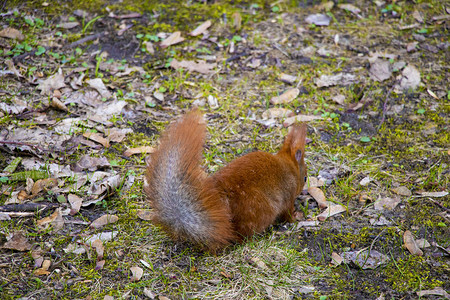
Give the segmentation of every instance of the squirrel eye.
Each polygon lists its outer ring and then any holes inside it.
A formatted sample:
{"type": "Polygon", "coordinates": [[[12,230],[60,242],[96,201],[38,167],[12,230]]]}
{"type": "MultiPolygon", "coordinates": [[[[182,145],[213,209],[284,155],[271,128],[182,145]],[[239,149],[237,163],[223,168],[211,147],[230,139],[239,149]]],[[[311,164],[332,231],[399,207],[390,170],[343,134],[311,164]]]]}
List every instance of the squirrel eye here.
{"type": "Polygon", "coordinates": [[[304,177],[304,182],[308,181],[307,180],[307,176],[304,177]]]}

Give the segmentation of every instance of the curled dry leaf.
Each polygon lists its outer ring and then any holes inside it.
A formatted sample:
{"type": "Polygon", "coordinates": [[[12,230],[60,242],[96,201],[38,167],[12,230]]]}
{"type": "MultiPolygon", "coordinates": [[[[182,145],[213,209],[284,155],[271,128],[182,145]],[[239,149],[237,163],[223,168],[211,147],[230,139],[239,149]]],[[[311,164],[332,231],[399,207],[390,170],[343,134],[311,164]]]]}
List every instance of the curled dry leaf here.
{"type": "Polygon", "coordinates": [[[315,199],[321,209],[326,208],[329,206],[329,202],[326,201],[326,198],[322,190],[317,187],[309,187],[308,189],[308,193],[315,199]]]}
{"type": "Polygon", "coordinates": [[[109,224],[117,222],[120,219],[115,215],[106,214],[93,221],[90,226],[90,227],[95,228],[97,229],[106,225],[109,224]]]}
{"type": "Polygon", "coordinates": [[[54,230],[59,230],[63,228],[64,224],[64,220],[62,216],[61,209],[62,208],[57,208],[53,214],[37,221],[37,226],[41,229],[45,229],[49,227],[50,226],[52,226],[54,230]]]}
{"type": "Polygon", "coordinates": [[[96,78],[94,79],[90,79],[85,81],[87,82],[90,87],[94,89],[100,94],[102,98],[106,98],[107,99],[112,97],[112,95],[106,87],[103,82],[101,78],[96,78]]]}
{"type": "Polygon", "coordinates": [[[163,41],[161,42],[160,46],[163,48],[169,47],[170,46],[181,42],[185,40],[183,39],[185,38],[181,37],[181,32],[179,31],[173,33],[163,41]]]}
{"type": "Polygon", "coordinates": [[[316,216],[316,219],[320,221],[324,221],[328,218],[335,215],[343,212],[347,210],[346,209],[344,206],[340,205],[336,205],[332,204],[333,205],[328,206],[322,213],[316,216]]]}
{"type": "Polygon", "coordinates": [[[192,36],[197,36],[204,33],[212,24],[213,23],[209,20],[207,21],[206,21],[193,30],[190,34],[192,36]]]}
{"type": "Polygon", "coordinates": [[[288,127],[294,124],[294,123],[303,122],[308,122],[316,120],[321,120],[322,118],[321,116],[309,115],[295,115],[297,116],[290,117],[286,119],[283,123],[284,128],[285,127],[288,127]]]}
{"type": "Polygon", "coordinates": [[[131,148],[126,150],[123,154],[124,156],[129,157],[135,154],[144,154],[153,153],[155,150],[155,148],[150,146],[140,146],[142,147],[131,148]]]}
{"type": "Polygon", "coordinates": [[[36,195],[42,191],[46,191],[50,190],[55,187],[56,187],[58,183],[56,179],[54,178],[47,178],[45,179],[41,179],[36,181],[33,186],[31,190],[32,195],[36,195]]]}
{"type": "Polygon", "coordinates": [[[421,256],[423,255],[423,251],[419,248],[414,238],[412,233],[408,230],[406,230],[403,236],[403,241],[404,239],[405,246],[409,251],[410,253],[414,255],[421,256]]]}
{"type": "Polygon", "coordinates": [[[137,266],[133,266],[135,267],[131,267],[130,269],[132,273],[131,281],[133,282],[138,281],[140,280],[143,274],[143,269],[137,266]]]}
{"type": "Polygon", "coordinates": [[[319,179],[316,177],[311,176],[307,178],[308,186],[311,187],[319,187],[324,186],[325,183],[323,179],[319,179]]]}
{"type": "Polygon", "coordinates": [[[62,110],[60,111],[68,112],[68,109],[66,105],[60,100],[57,97],[53,97],[50,103],[50,106],[57,109],[62,110]]]}
{"type": "Polygon", "coordinates": [[[110,146],[109,139],[103,137],[103,135],[99,133],[90,132],[87,132],[83,133],[83,136],[89,139],[98,143],[99,143],[106,148],[107,148],[110,146]]]}
{"type": "Polygon", "coordinates": [[[273,104],[284,104],[292,102],[295,98],[299,95],[300,91],[298,88],[294,88],[290,89],[281,94],[281,95],[274,97],[271,98],[270,101],[273,104]]]}
{"type": "Polygon", "coordinates": [[[28,241],[23,231],[18,231],[13,233],[11,237],[2,247],[2,248],[20,251],[26,251],[30,250],[32,246],[28,241]]]}

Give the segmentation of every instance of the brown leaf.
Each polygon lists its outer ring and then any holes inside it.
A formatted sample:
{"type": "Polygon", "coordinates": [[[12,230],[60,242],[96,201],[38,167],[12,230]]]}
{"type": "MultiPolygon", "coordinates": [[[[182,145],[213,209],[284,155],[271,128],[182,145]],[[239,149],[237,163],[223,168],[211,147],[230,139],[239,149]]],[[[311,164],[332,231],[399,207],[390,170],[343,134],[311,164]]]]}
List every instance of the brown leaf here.
{"type": "Polygon", "coordinates": [[[64,220],[61,213],[61,208],[57,208],[54,213],[48,217],[45,217],[37,221],[37,226],[41,229],[45,229],[49,226],[51,225],[55,231],[63,228],[64,224],[64,220]]]}
{"type": "Polygon", "coordinates": [[[387,197],[383,198],[381,198],[377,200],[374,204],[374,208],[377,210],[382,210],[386,209],[391,210],[395,208],[401,201],[401,199],[397,197],[393,198],[387,197]]]}
{"type": "Polygon", "coordinates": [[[103,242],[99,239],[98,239],[93,242],[92,242],[91,246],[96,250],[97,256],[97,260],[102,260],[104,255],[104,249],[103,242]]]}
{"type": "Polygon", "coordinates": [[[54,90],[59,89],[63,87],[65,87],[64,76],[62,72],[62,69],[60,68],[57,73],[49,77],[45,80],[41,81],[37,88],[41,91],[41,95],[52,95],[54,90]]]}
{"type": "Polygon", "coordinates": [[[173,59],[170,64],[171,67],[175,69],[183,68],[191,72],[196,72],[204,74],[208,74],[214,72],[212,69],[217,65],[215,63],[209,64],[211,63],[202,62],[188,61],[184,60],[182,61],[178,61],[175,59],[173,59]]]}
{"type": "Polygon", "coordinates": [[[329,202],[326,201],[326,198],[322,190],[317,187],[309,187],[308,189],[308,193],[315,199],[321,209],[326,208],[329,206],[329,202]]]}
{"type": "Polygon", "coordinates": [[[389,61],[380,59],[376,59],[375,62],[371,63],[371,66],[369,72],[370,78],[374,79],[373,80],[381,82],[390,78],[392,74],[391,66],[389,61]]]}
{"type": "Polygon", "coordinates": [[[42,264],[42,267],[38,269],[36,269],[33,273],[38,276],[43,275],[47,275],[51,273],[48,270],[51,265],[51,261],[49,260],[44,260],[42,264]]]}
{"type": "Polygon", "coordinates": [[[185,40],[183,39],[185,38],[181,37],[181,32],[179,31],[172,33],[170,36],[160,43],[161,48],[165,48],[170,46],[181,42],[185,40]]]}
{"type": "Polygon", "coordinates": [[[290,117],[286,119],[283,123],[284,128],[285,127],[288,127],[298,122],[308,122],[316,120],[321,120],[322,118],[321,116],[309,115],[295,115],[297,116],[290,117]]]}
{"type": "Polygon", "coordinates": [[[264,112],[263,111],[262,118],[264,119],[281,118],[290,117],[294,116],[294,114],[291,110],[283,108],[273,107],[274,108],[270,108],[264,112]]]}
{"type": "Polygon", "coordinates": [[[404,186],[398,186],[400,187],[393,188],[390,190],[394,193],[403,196],[411,196],[412,194],[412,193],[409,189],[404,186]]]}
{"type": "Polygon", "coordinates": [[[18,30],[14,28],[9,27],[2,29],[0,32],[0,37],[3,37],[12,39],[16,39],[20,41],[21,41],[25,38],[23,34],[18,30]]]}
{"type": "Polygon", "coordinates": [[[94,228],[98,228],[97,229],[106,225],[109,224],[117,222],[120,219],[115,215],[105,214],[92,222],[90,226],[90,227],[94,228]]]}
{"type": "Polygon", "coordinates": [[[108,139],[103,137],[103,135],[99,133],[90,132],[86,132],[82,135],[85,137],[90,139],[91,140],[101,144],[102,145],[106,148],[107,148],[110,146],[109,141],[108,139]]]}
{"type": "Polygon", "coordinates": [[[297,79],[297,77],[296,76],[288,75],[290,74],[281,73],[279,77],[280,80],[286,83],[293,84],[297,79]]]}
{"type": "Polygon", "coordinates": [[[8,240],[2,247],[2,248],[20,251],[26,251],[30,250],[32,246],[28,241],[25,235],[22,231],[18,231],[13,233],[11,239],[8,240]]]}
{"type": "Polygon", "coordinates": [[[193,30],[190,34],[192,36],[197,36],[204,33],[212,24],[213,23],[209,20],[207,21],[206,21],[193,30]]]}
{"type": "Polygon", "coordinates": [[[419,248],[412,234],[409,230],[406,230],[404,234],[403,238],[405,245],[405,246],[409,251],[410,253],[414,255],[421,256],[423,255],[423,251],[419,248]]]}
{"type": "Polygon", "coordinates": [[[270,101],[272,104],[286,104],[291,102],[299,95],[300,91],[298,88],[293,88],[286,91],[282,94],[278,96],[274,97],[271,98],[270,101]]]}
{"type": "Polygon", "coordinates": [[[96,262],[96,265],[95,270],[97,271],[103,269],[105,262],[105,260],[100,260],[96,262]]]}
{"type": "Polygon", "coordinates": [[[143,274],[143,269],[139,267],[135,266],[133,267],[130,268],[130,269],[132,273],[131,281],[134,282],[139,281],[141,278],[143,274]]]}
{"type": "Polygon", "coordinates": [[[126,150],[123,154],[124,156],[129,157],[132,155],[136,154],[140,154],[145,153],[145,154],[149,153],[153,153],[155,150],[155,148],[150,146],[140,146],[142,147],[131,148],[126,150]]]}
{"type": "Polygon", "coordinates": [[[338,253],[334,252],[333,252],[331,256],[331,263],[335,266],[337,266],[341,264],[344,260],[338,253]]]}
{"type": "Polygon", "coordinates": [[[143,220],[150,221],[153,219],[153,212],[150,210],[138,210],[137,212],[137,216],[141,219],[143,220]]]}
{"type": "Polygon", "coordinates": [[[340,205],[331,205],[325,209],[322,213],[316,216],[316,219],[320,221],[323,221],[330,217],[340,213],[346,211],[346,209],[344,206],[340,205]]]}
{"type": "Polygon", "coordinates": [[[47,178],[45,179],[41,179],[36,181],[33,186],[31,190],[32,195],[34,196],[44,190],[45,191],[51,190],[52,188],[57,186],[58,182],[57,181],[55,178],[47,178]]]}
{"type": "Polygon", "coordinates": [[[96,78],[94,79],[86,80],[86,83],[88,83],[90,87],[94,89],[100,94],[102,98],[104,98],[108,99],[112,97],[112,95],[104,84],[101,78],[96,78]]]}
{"type": "Polygon", "coordinates": [[[55,97],[54,96],[50,102],[50,106],[54,108],[58,109],[65,112],[68,112],[68,108],[67,107],[62,101],[55,97]]]}
{"type": "Polygon", "coordinates": [[[71,207],[70,215],[74,215],[79,212],[80,209],[83,201],[83,199],[73,194],[69,194],[68,197],[68,202],[70,203],[71,207]]]}

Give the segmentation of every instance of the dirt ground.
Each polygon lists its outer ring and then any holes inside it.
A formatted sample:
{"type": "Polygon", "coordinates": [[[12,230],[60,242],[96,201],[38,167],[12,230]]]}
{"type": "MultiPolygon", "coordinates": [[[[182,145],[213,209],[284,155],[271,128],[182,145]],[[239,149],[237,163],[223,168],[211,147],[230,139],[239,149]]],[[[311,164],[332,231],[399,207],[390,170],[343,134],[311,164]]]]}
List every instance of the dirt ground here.
{"type": "Polygon", "coordinates": [[[229,299],[450,299],[450,201],[449,194],[450,171],[449,4],[444,1],[229,1],[98,1],[3,1],[0,15],[0,288],[3,299],[229,299]],[[176,243],[148,221],[149,207],[141,190],[146,158],[166,125],[195,105],[201,107],[209,127],[204,156],[205,170],[212,173],[234,158],[257,149],[275,153],[286,134],[293,116],[308,124],[308,143],[306,154],[309,187],[296,200],[296,209],[303,214],[295,224],[275,224],[266,233],[212,255],[188,244],[176,243]],[[326,199],[327,210],[317,203],[326,199]]]}

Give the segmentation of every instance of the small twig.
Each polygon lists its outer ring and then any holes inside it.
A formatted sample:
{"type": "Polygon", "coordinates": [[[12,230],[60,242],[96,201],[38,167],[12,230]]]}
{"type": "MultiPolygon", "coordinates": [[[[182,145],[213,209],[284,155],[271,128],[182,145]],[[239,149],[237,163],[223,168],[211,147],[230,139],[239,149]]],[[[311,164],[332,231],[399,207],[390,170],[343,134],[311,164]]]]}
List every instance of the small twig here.
{"type": "Polygon", "coordinates": [[[433,199],[428,197],[427,199],[429,200],[436,205],[442,209],[446,210],[446,211],[450,212],[450,208],[444,206],[440,203],[437,201],[433,199]]]}
{"type": "Polygon", "coordinates": [[[89,41],[94,40],[101,37],[106,34],[104,32],[100,32],[102,33],[99,33],[87,36],[74,42],[73,42],[66,47],[70,48],[73,48],[85,43],[89,41]]]}
{"type": "Polygon", "coordinates": [[[397,83],[397,81],[394,82],[394,83],[387,93],[385,99],[383,106],[382,117],[379,125],[378,126],[378,130],[380,129],[385,120],[387,108],[389,97],[392,92],[392,91],[394,87],[397,83]]]}
{"type": "Polygon", "coordinates": [[[1,206],[0,207],[0,212],[34,212],[43,209],[49,209],[54,207],[58,207],[58,204],[52,203],[25,203],[21,204],[9,204],[1,206]]]}
{"type": "Polygon", "coordinates": [[[9,141],[0,140],[0,144],[5,144],[18,145],[27,146],[33,148],[35,148],[44,152],[49,151],[45,149],[37,145],[26,143],[21,142],[9,141]]]}

